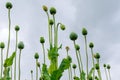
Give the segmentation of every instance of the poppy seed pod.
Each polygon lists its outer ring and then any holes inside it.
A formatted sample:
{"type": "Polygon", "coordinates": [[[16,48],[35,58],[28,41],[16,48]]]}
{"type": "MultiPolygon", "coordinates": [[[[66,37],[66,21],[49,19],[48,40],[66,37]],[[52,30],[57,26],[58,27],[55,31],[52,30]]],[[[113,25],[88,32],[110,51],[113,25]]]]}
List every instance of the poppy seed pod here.
{"type": "Polygon", "coordinates": [[[75,46],[76,51],[77,50],[81,49],[80,48],[80,47],[77,43],[75,46]]]}
{"type": "Polygon", "coordinates": [[[1,49],[5,48],[5,46],[4,42],[2,42],[1,41],[0,46],[1,49]]]}
{"type": "Polygon", "coordinates": [[[76,67],[76,64],[73,64],[72,68],[73,66],[73,69],[76,69],[77,65],[76,67]]]}
{"type": "Polygon", "coordinates": [[[11,9],[12,7],[12,3],[11,2],[7,2],[6,5],[6,6],[7,9],[11,9]]]}
{"type": "Polygon", "coordinates": [[[40,37],[40,43],[45,43],[45,41],[44,37],[40,37]]]}
{"type": "Polygon", "coordinates": [[[103,64],[103,67],[106,67],[106,64],[103,64]]]}
{"type": "Polygon", "coordinates": [[[60,26],[61,30],[65,30],[65,25],[61,24],[60,26]]]}
{"type": "Polygon", "coordinates": [[[50,13],[51,15],[55,15],[56,13],[56,9],[53,7],[50,8],[50,13]]]}
{"type": "Polygon", "coordinates": [[[19,31],[20,29],[18,25],[15,26],[15,31],[19,31]]]}
{"type": "Polygon", "coordinates": [[[97,53],[94,55],[95,59],[99,59],[100,58],[100,54],[98,53],[97,53]]]}
{"type": "Polygon", "coordinates": [[[75,41],[78,37],[78,35],[76,33],[72,32],[71,33],[69,37],[71,40],[75,41]]]}
{"type": "Polygon", "coordinates": [[[107,65],[107,69],[110,69],[111,68],[110,65],[107,65]]]}
{"type": "Polygon", "coordinates": [[[51,18],[49,21],[50,26],[51,25],[55,24],[54,23],[54,22],[51,18]]]}
{"type": "Polygon", "coordinates": [[[95,64],[95,69],[98,70],[100,69],[99,64],[95,64]]]}
{"type": "Polygon", "coordinates": [[[71,62],[72,62],[72,58],[69,56],[67,56],[67,59],[71,62]]]}
{"type": "Polygon", "coordinates": [[[24,49],[24,44],[21,40],[18,44],[18,48],[20,49],[24,49]]]}
{"type": "Polygon", "coordinates": [[[42,7],[45,12],[49,11],[48,10],[47,6],[43,5],[42,7]]]}
{"type": "Polygon", "coordinates": [[[32,73],[33,73],[33,70],[29,71],[32,73]]]}
{"type": "Polygon", "coordinates": [[[66,51],[69,51],[70,47],[69,49],[69,46],[66,46],[66,51]]]}
{"type": "Polygon", "coordinates": [[[91,42],[90,41],[89,47],[92,48],[94,47],[94,44],[91,42]]]}
{"type": "Polygon", "coordinates": [[[84,28],[82,29],[82,33],[85,37],[87,35],[87,31],[86,28],[84,28]]]}
{"type": "Polygon", "coordinates": [[[97,76],[94,77],[96,78],[94,79],[99,80],[97,76]]]}
{"type": "Polygon", "coordinates": [[[39,58],[39,54],[36,52],[34,56],[35,59],[38,59],[39,58]]]}

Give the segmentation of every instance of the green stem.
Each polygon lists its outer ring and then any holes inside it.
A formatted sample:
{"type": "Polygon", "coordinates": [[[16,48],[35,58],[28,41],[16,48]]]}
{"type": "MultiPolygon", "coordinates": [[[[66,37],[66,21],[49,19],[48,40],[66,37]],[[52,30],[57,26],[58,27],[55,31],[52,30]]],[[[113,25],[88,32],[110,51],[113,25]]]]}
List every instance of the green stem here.
{"type": "Polygon", "coordinates": [[[70,63],[70,67],[71,79],[72,80],[72,68],[70,63]]]}
{"type": "MultiPolygon", "coordinates": [[[[80,74],[81,74],[81,70],[80,63],[80,59],[79,61],[77,50],[75,48],[77,60],[79,69],[80,74]]],[[[74,40],[74,49],[76,44],[74,40]]]]}
{"type": "Polygon", "coordinates": [[[39,66],[39,71],[41,76],[42,76],[42,72],[40,67],[39,66]]]}
{"type": "Polygon", "coordinates": [[[88,71],[89,73],[88,68],[88,58],[87,45],[87,41],[86,36],[84,36],[85,40],[85,45],[86,57],[86,66],[87,76],[87,80],[88,80],[88,71]]]}
{"type": "Polygon", "coordinates": [[[8,15],[9,23],[9,27],[8,40],[8,44],[7,49],[6,60],[8,57],[9,50],[10,42],[10,32],[11,24],[10,13],[10,9],[8,9],[8,15]]]}
{"type": "Polygon", "coordinates": [[[10,68],[11,68],[11,80],[12,80],[12,64],[10,68]]]}
{"type": "Polygon", "coordinates": [[[74,76],[76,76],[76,73],[74,68],[74,76]]]}
{"type": "Polygon", "coordinates": [[[36,59],[36,80],[38,80],[38,66],[37,65],[38,59],[36,59]]]}
{"type": "Polygon", "coordinates": [[[33,80],[33,73],[31,73],[31,80],[33,80]]]}
{"type": "Polygon", "coordinates": [[[43,51],[44,57],[44,65],[46,63],[45,58],[45,51],[44,44],[42,44],[43,51]]]}
{"type": "Polygon", "coordinates": [[[82,58],[80,52],[80,50],[78,51],[81,64],[81,67],[83,71],[83,67],[82,58]]]}
{"type": "Polygon", "coordinates": [[[51,40],[50,46],[54,45],[53,44],[53,40],[52,29],[52,24],[50,29],[52,30],[50,30],[51,40]]]}
{"type": "Polygon", "coordinates": [[[53,15],[54,27],[54,47],[57,47],[57,34],[58,36],[57,31],[55,19],[55,16],[53,15]]]}
{"type": "Polygon", "coordinates": [[[68,69],[69,79],[70,80],[70,69],[68,69]]]}
{"type": "Polygon", "coordinates": [[[17,49],[18,37],[18,32],[16,30],[16,41],[15,50],[16,54],[15,57],[15,61],[14,64],[15,62],[14,67],[14,80],[16,80],[16,61],[17,49]]]}
{"type": "Polygon", "coordinates": [[[111,80],[110,69],[108,69],[109,79],[111,80]]]}
{"type": "MultiPolygon", "coordinates": [[[[72,78],[72,72],[71,63],[70,66],[68,70],[69,78],[69,80],[73,79],[72,78]]],[[[68,50],[66,50],[67,54],[67,58],[68,56],[68,50]]]]}
{"type": "Polygon", "coordinates": [[[0,77],[2,78],[3,68],[3,49],[1,49],[1,73],[0,77]]]}
{"type": "Polygon", "coordinates": [[[104,67],[106,78],[106,80],[108,80],[108,77],[107,72],[105,67],[104,67]]]}
{"type": "Polygon", "coordinates": [[[100,80],[102,80],[100,69],[96,71],[98,72],[98,75],[100,80]]]}
{"type": "MultiPolygon", "coordinates": [[[[95,66],[94,57],[93,48],[91,48],[92,59],[93,67],[95,69],[95,66]]],[[[93,74],[93,80],[94,80],[95,76],[95,70],[94,71],[93,74]]]]}
{"type": "MultiPolygon", "coordinates": [[[[102,80],[101,72],[100,71],[100,67],[97,71],[98,73],[99,79],[102,80]]],[[[99,63],[99,59],[97,59],[97,64],[101,65],[99,63]]]]}
{"type": "Polygon", "coordinates": [[[49,41],[50,46],[52,43],[51,38],[51,36],[50,29],[51,31],[50,27],[51,29],[49,22],[49,18],[50,20],[48,12],[46,12],[48,19],[48,29],[49,41]]]}
{"type": "Polygon", "coordinates": [[[21,58],[21,48],[20,51],[19,56],[18,67],[18,80],[20,80],[21,74],[20,62],[21,58]]]}

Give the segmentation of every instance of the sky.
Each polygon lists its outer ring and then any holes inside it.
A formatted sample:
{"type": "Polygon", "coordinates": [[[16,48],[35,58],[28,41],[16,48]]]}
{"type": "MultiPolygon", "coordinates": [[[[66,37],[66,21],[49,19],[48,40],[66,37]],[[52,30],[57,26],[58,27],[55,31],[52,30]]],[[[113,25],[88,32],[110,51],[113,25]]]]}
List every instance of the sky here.
{"type": "MultiPolygon", "coordinates": [[[[111,73],[112,79],[117,80],[119,79],[120,69],[120,57],[120,50],[119,52],[120,44],[120,36],[119,38],[120,30],[120,21],[120,0],[34,0],[0,0],[0,42],[4,41],[7,46],[8,25],[7,10],[5,7],[6,2],[10,1],[13,5],[13,7],[11,10],[11,18],[12,22],[11,27],[11,47],[10,52],[11,54],[14,50],[15,40],[15,33],[14,29],[15,25],[19,25],[20,26],[19,37],[19,41],[23,41],[25,45],[25,49],[22,51],[21,66],[21,80],[26,80],[24,79],[30,80],[30,70],[35,70],[35,60],[33,56],[34,56],[35,52],[37,52],[41,55],[39,60],[42,64],[43,62],[42,48],[39,42],[39,40],[40,36],[44,36],[46,40],[46,42],[45,47],[48,48],[48,42],[47,21],[47,17],[45,13],[42,9],[43,4],[49,7],[47,8],[54,7],[58,10],[57,11],[56,18],[57,22],[61,22],[66,25],[66,30],[64,31],[59,30],[59,44],[64,42],[62,50],[59,51],[60,55],[60,60],[66,56],[65,51],[65,46],[69,45],[70,47],[70,54],[73,58],[73,63],[75,63],[76,62],[75,53],[72,42],[69,38],[69,34],[72,32],[76,32],[80,38],[76,41],[79,45],[80,43],[81,51],[83,54],[83,60],[85,63],[84,46],[84,39],[81,33],[82,28],[84,27],[88,30],[88,34],[87,37],[88,43],[92,41],[95,45],[94,52],[99,52],[101,55],[101,61],[100,59],[101,67],[104,63],[112,65],[111,66],[111,73]]],[[[61,80],[66,80],[68,79],[65,75],[61,80]]],[[[68,72],[66,70],[64,74],[68,72]]],[[[90,50],[88,48],[89,52],[90,54],[90,50]]],[[[103,73],[102,71],[103,75],[104,77],[104,71],[103,73]]],[[[49,64],[49,61],[46,62],[49,64]]],[[[46,52],[47,54],[47,49],[46,52]]]]}

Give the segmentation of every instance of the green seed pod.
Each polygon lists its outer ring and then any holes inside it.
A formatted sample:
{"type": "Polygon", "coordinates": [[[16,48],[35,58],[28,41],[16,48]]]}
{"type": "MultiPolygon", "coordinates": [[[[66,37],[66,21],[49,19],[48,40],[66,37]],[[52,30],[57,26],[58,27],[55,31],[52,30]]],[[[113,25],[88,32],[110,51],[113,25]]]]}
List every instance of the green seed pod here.
{"type": "Polygon", "coordinates": [[[56,13],[56,9],[53,7],[50,8],[50,13],[51,15],[55,15],[56,13]]]}
{"type": "Polygon", "coordinates": [[[75,46],[76,51],[77,50],[81,49],[80,48],[80,47],[77,43],[75,46]]]}
{"type": "Polygon", "coordinates": [[[50,19],[49,22],[50,25],[53,25],[54,23],[53,19],[50,19]]]}
{"type": "Polygon", "coordinates": [[[35,59],[38,59],[39,58],[39,54],[36,52],[34,56],[35,59]]]}
{"type": "Polygon", "coordinates": [[[40,63],[38,62],[37,61],[37,66],[40,67],[40,63]]]}
{"type": "Polygon", "coordinates": [[[3,49],[5,48],[5,46],[4,42],[1,42],[0,44],[0,48],[3,49]]]}
{"type": "Polygon", "coordinates": [[[61,30],[65,30],[65,25],[61,24],[60,26],[61,30]]]}
{"type": "Polygon", "coordinates": [[[73,64],[72,68],[73,66],[73,69],[76,69],[77,65],[76,67],[76,64],[73,64]]]}
{"type": "Polygon", "coordinates": [[[88,77],[89,80],[93,80],[93,77],[91,76],[88,77]]]}
{"type": "Polygon", "coordinates": [[[15,31],[19,31],[20,29],[18,25],[15,26],[15,31]]]}
{"type": "Polygon", "coordinates": [[[109,65],[107,65],[107,69],[110,69],[112,67],[109,65]]]}
{"type": "Polygon", "coordinates": [[[29,71],[32,73],[33,73],[33,70],[29,71]]]}
{"type": "Polygon", "coordinates": [[[92,48],[94,47],[94,44],[91,42],[90,41],[89,47],[92,48]]]}
{"type": "Polygon", "coordinates": [[[11,2],[7,2],[6,5],[6,6],[7,9],[11,9],[12,7],[12,3],[11,2]]]}
{"type": "Polygon", "coordinates": [[[103,67],[106,67],[106,64],[103,64],[103,67]]]}
{"type": "Polygon", "coordinates": [[[87,35],[87,31],[84,27],[82,30],[82,33],[85,37],[87,35]]]}
{"type": "Polygon", "coordinates": [[[66,46],[66,51],[69,51],[70,47],[69,49],[69,46],[66,46]]]}
{"type": "Polygon", "coordinates": [[[75,41],[78,37],[78,35],[76,33],[72,32],[71,33],[69,37],[71,40],[75,41]]]}
{"type": "Polygon", "coordinates": [[[95,69],[98,70],[100,69],[99,64],[95,64],[95,69]]]}
{"type": "Polygon", "coordinates": [[[67,59],[71,62],[72,62],[72,58],[69,56],[67,56],[67,59]]]}
{"type": "Polygon", "coordinates": [[[18,49],[24,49],[24,44],[21,40],[18,44],[18,49]]]}
{"type": "Polygon", "coordinates": [[[40,37],[40,43],[45,43],[45,41],[44,37],[40,37]]]}
{"type": "Polygon", "coordinates": [[[49,11],[48,10],[47,6],[43,5],[42,7],[45,12],[49,11]]]}
{"type": "Polygon", "coordinates": [[[100,54],[98,53],[97,53],[94,55],[95,59],[99,59],[100,58],[100,54]]]}
{"type": "Polygon", "coordinates": [[[98,78],[99,77],[95,76],[95,79],[98,80],[98,78]]]}

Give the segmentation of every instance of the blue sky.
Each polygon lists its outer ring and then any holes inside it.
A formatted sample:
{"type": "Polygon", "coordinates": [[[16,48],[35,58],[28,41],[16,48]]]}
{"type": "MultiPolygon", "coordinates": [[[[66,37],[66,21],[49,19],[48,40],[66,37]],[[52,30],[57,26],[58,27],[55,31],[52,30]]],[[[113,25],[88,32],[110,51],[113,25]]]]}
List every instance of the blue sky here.
{"type": "MultiPolygon", "coordinates": [[[[35,52],[37,52],[41,55],[39,60],[42,64],[43,60],[42,49],[40,44],[39,41],[39,37],[43,35],[46,39],[46,48],[48,48],[48,43],[47,38],[48,40],[47,25],[47,17],[45,13],[42,9],[42,5],[47,5],[48,7],[52,7],[52,6],[56,7],[57,11],[56,18],[58,23],[60,21],[66,25],[66,31],[59,31],[59,43],[64,43],[63,48],[60,52],[60,60],[66,55],[64,47],[67,45],[71,46],[71,50],[70,52],[73,57],[73,62],[77,62],[76,61],[74,54],[74,50],[72,50],[73,46],[72,42],[69,40],[69,36],[70,32],[74,31],[75,32],[79,35],[79,40],[77,41],[81,46],[81,50],[84,55],[84,50],[83,37],[81,33],[82,28],[84,27],[88,30],[88,34],[87,39],[88,37],[88,42],[94,42],[95,47],[93,51],[98,52],[101,54],[101,65],[105,63],[107,63],[111,65],[111,71],[112,79],[117,80],[119,79],[120,69],[119,70],[120,65],[119,60],[120,62],[120,50],[119,52],[120,44],[120,36],[119,38],[120,30],[120,21],[120,0],[75,0],[77,1],[71,0],[5,0],[1,0],[0,3],[0,41],[8,42],[7,41],[7,34],[8,28],[7,30],[8,23],[7,14],[7,10],[5,7],[6,2],[9,1],[13,3],[13,7],[11,11],[12,26],[11,31],[11,48],[10,52],[14,51],[15,39],[15,35],[14,26],[16,25],[20,25],[19,38],[20,41],[24,41],[25,45],[25,49],[23,50],[22,57],[21,65],[22,71],[22,80],[26,79],[29,80],[30,78],[30,70],[34,68],[35,62],[34,57],[33,57],[35,52]]],[[[67,78],[67,77],[63,77],[62,80],[68,79],[67,78]]],[[[83,61],[85,61],[84,58],[83,61]]]]}

